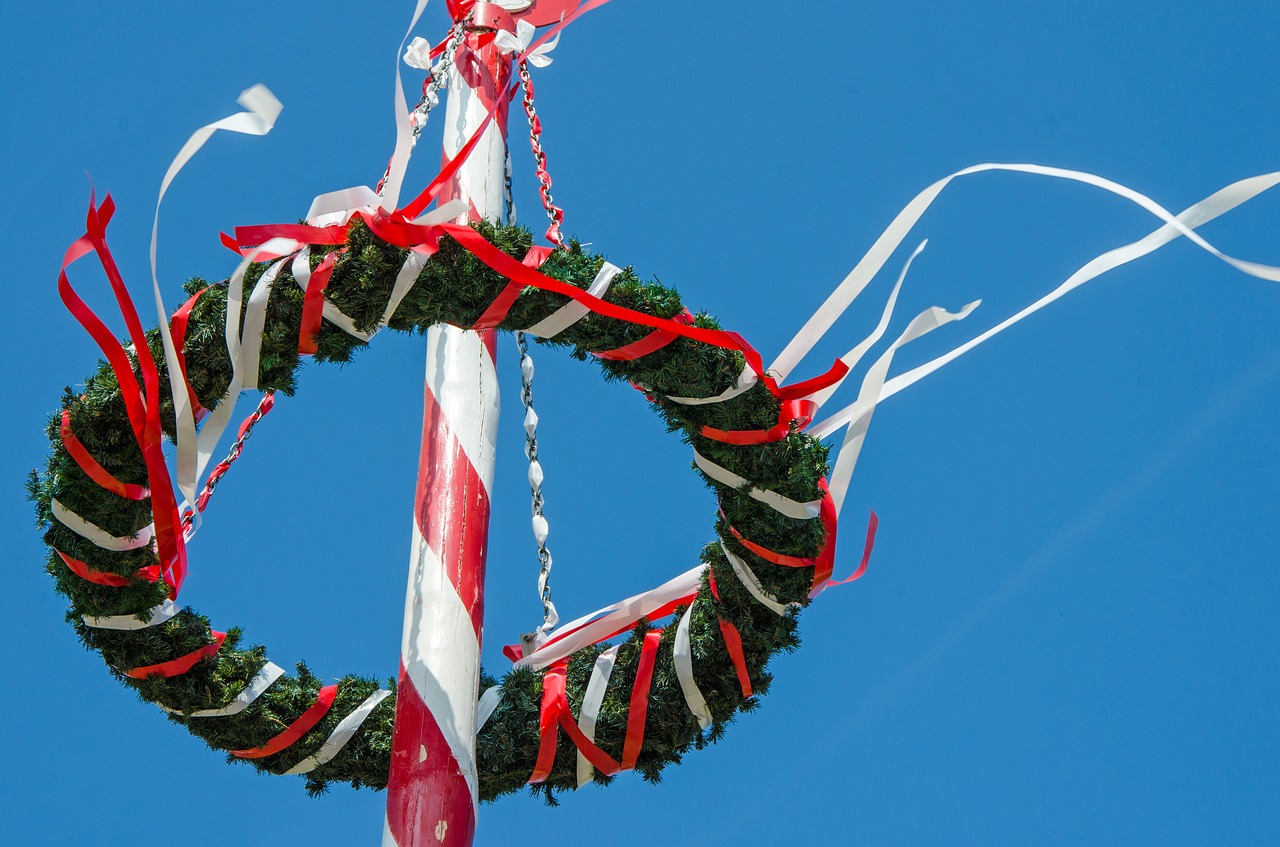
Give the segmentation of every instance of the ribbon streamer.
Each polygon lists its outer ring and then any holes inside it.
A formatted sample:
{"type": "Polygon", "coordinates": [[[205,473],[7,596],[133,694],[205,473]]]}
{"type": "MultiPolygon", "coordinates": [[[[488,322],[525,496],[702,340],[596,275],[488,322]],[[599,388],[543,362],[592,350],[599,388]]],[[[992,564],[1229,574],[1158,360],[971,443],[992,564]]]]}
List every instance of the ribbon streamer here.
{"type": "Polygon", "coordinates": [[[302,775],[310,772],[334,758],[352,738],[376,706],[392,692],[380,689],[368,697],[351,713],[338,724],[324,743],[315,753],[306,757],[293,767],[283,773],[286,775],[302,775]]]}
{"type": "Polygon", "coordinates": [[[166,600],[148,611],[148,618],[140,621],[137,615],[95,616],[83,615],[82,619],[86,626],[91,628],[121,631],[135,631],[152,627],[166,622],[176,616],[180,610],[178,606],[170,600],[166,600]]]}
{"type": "Polygon", "coordinates": [[[258,759],[273,755],[282,751],[298,741],[320,722],[332,706],[338,690],[337,684],[320,688],[315,702],[285,729],[260,747],[249,749],[227,751],[231,755],[239,758],[258,759]]]}
{"type": "Polygon", "coordinates": [[[784,516],[798,520],[809,520],[819,516],[823,500],[818,500],[801,503],[790,499],[774,491],[753,486],[750,481],[718,465],[694,450],[694,461],[698,468],[712,480],[728,488],[740,491],[750,497],[769,506],[784,516]]]}
{"type": "Polygon", "coordinates": [[[965,319],[980,304],[979,300],[967,305],[958,312],[952,313],[937,307],[931,307],[914,318],[905,330],[867,371],[852,413],[852,418],[829,479],[829,487],[838,515],[842,506],[883,385],[897,349],[951,322],[965,319]]]}
{"type": "Polygon", "coordinates": [[[270,132],[284,107],[266,86],[258,84],[242,92],[236,101],[247,109],[200,128],[192,134],[169,165],[158,192],[151,236],[149,255],[154,299],[170,381],[170,391],[174,404],[177,441],[177,479],[179,488],[189,508],[194,511],[192,533],[200,524],[199,512],[195,510],[198,475],[194,410],[186,380],[174,377],[185,374],[169,325],[170,315],[165,305],[158,280],[157,259],[158,225],[161,205],[169,187],[177,175],[213,134],[220,130],[263,137],[270,132]]]}
{"type": "Polygon", "coordinates": [[[679,683],[687,705],[702,730],[708,729],[713,723],[713,718],[705,699],[696,683],[692,665],[691,641],[689,632],[695,599],[688,606],[680,619],[673,645],[673,658],[679,683]]]}
{"type": "MultiPolygon", "coordinates": [[[[590,311],[588,307],[577,301],[570,301],[555,312],[523,332],[529,335],[542,338],[553,338],[588,315],[590,311]]],[[[608,262],[604,262],[586,292],[596,298],[604,298],[612,282],[621,269],[608,262]]]]}
{"type": "Polygon", "coordinates": [[[62,445],[81,470],[100,487],[122,498],[135,501],[145,500],[151,496],[148,486],[122,483],[95,460],[71,430],[69,409],[63,409],[60,424],[60,436],[62,445]]]}
{"type": "Polygon", "coordinates": [[[800,603],[782,604],[764,590],[755,574],[746,563],[728,549],[722,542],[719,546],[729,562],[734,573],[746,589],[756,600],[779,616],[786,617],[792,609],[799,609],[800,603]]]}
{"type": "Polygon", "coordinates": [[[55,518],[73,532],[102,549],[115,552],[123,552],[138,549],[150,545],[154,535],[154,524],[149,524],[139,529],[131,537],[119,537],[111,534],[73,512],[54,497],[51,501],[51,510],[55,518]]]}
{"type": "Polygon", "coordinates": [[[159,704],[159,708],[169,714],[190,718],[210,718],[229,717],[241,713],[285,673],[283,669],[268,660],[237,696],[225,706],[188,713],[159,704]]]}
{"type": "Polygon", "coordinates": [[[160,663],[137,667],[122,673],[135,679],[145,679],[155,676],[170,678],[188,673],[199,661],[215,656],[225,642],[227,633],[212,631],[210,634],[214,642],[178,658],[160,663]]]}
{"type": "Polygon", "coordinates": [[[162,576],[160,565],[146,566],[135,571],[132,575],[128,576],[97,570],[57,549],[53,548],[55,552],[71,572],[77,576],[91,583],[108,587],[125,587],[137,580],[142,580],[148,582],[155,582],[162,576]]]}
{"type": "MultiPolygon", "coordinates": [[[[984,163],[963,169],[939,180],[918,194],[896,217],[849,274],[818,309],[769,367],[769,371],[783,380],[825,334],[879,271],[941,192],[953,181],[964,176],[991,171],[1017,172],[1074,181],[1102,189],[1132,202],[1159,218],[1217,258],[1249,275],[1280,282],[1280,269],[1269,266],[1239,260],[1222,253],[1194,232],[1192,228],[1152,199],[1130,188],[1087,172],[1029,164],[984,163]]],[[[1280,182],[1280,171],[1235,183],[1218,194],[1241,194],[1228,208],[1233,207],[1280,182]]]]}
{"type": "Polygon", "coordinates": [[[477,703],[476,730],[477,736],[495,711],[501,700],[502,689],[500,685],[496,685],[489,688],[482,694],[477,703]]]}
{"type": "MultiPolygon", "coordinates": [[[[578,722],[578,726],[584,737],[594,743],[597,718],[607,690],[607,686],[615,664],[620,645],[615,645],[603,651],[596,659],[588,685],[584,694],[578,722]]],[[[591,781],[595,768],[584,754],[579,750],[577,761],[577,786],[581,787],[591,781]]]]}
{"type": "Polygon", "coordinates": [[[527,656],[514,661],[517,668],[545,668],[583,648],[598,643],[630,629],[642,618],[654,620],[672,612],[678,606],[688,604],[697,594],[707,565],[699,565],[654,589],[634,596],[564,625],[550,635],[546,643],[527,656]]]}

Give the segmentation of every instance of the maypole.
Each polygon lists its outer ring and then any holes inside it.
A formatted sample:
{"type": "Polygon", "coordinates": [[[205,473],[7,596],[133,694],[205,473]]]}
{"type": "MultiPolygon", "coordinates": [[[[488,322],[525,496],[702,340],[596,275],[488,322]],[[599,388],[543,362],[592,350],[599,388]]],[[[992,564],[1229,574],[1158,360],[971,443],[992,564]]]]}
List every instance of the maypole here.
{"type": "MultiPolygon", "coordinates": [[[[428,331],[422,441],[417,481],[384,839],[384,847],[415,847],[440,844],[461,847],[472,844],[478,803],[475,709],[479,684],[485,568],[500,400],[495,370],[495,331],[474,331],[440,325],[428,331]]],[[[495,29],[512,29],[511,15],[490,3],[476,3],[449,77],[444,134],[444,160],[451,160],[480,127],[510,78],[511,62],[494,44],[495,29]]],[[[471,207],[458,221],[499,220],[504,205],[506,104],[440,198],[465,200],[471,207]]]]}

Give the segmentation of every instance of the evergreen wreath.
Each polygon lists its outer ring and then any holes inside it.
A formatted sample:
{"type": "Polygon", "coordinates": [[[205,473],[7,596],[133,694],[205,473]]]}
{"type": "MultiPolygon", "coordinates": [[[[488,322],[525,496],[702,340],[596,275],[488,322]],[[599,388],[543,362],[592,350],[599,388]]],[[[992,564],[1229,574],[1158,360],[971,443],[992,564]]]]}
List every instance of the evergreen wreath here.
{"type": "MultiPolygon", "coordinates": [[[[597,361],[606,379],[640,386],[667,426],[701,455],[749,482],[736,489],[700,473],[719,499],[716,539],[700,552],[708,568],[692,608],[690,631],[693,672],[712,720],[699,722],[685,702],[672,653],[675,625],[659,635],[643,619],[622,643],[596,725],[595,742],[607,755],[621,761],[627,737],[630,693],[638,675],[652,672],[642,743],[633,767],[652,783],[686,752],[718,740],[738,713],[754,709],[772,681],[767,666],[774,654],[798,648],[796,617],[817,582],[812,563],[835,543],[821,520],[790,518],[750,496],[752,485],[803,503],[823,499],[828,449],[785,415],[784,404],[762,381],[727,401],[690,406],[666,398],[713,398],[735,385],[747,364],[742,353],[683,337],[631,361],[593,357],[649,337],[653,328],[593,313],[542,344],[567,348],[576,359],[597,361]],[[704,431],[774,431],[773,441],[738,446],[704,435],[704,431]],[[747,563],[759,581],[751,591],[732,566],[725,551],[747,563]],[[759,600],[760,592],[776,601],[771,608],[759,600]]],[[[164,581],[138,578],[157,569],[157,555],[148,545],[115,552],[97,547],[56,515],[54,501],[112,536],[130,538],[152,522],[150,501],[125,499],[97,484],[67,448],[65,430],[105,470],[126,485],[146,485],[147,471],[114,372],[104,360],[79,394],[68,388],[47,429],[53,448],[44,473],[32,472],[29,487],[50,553],[46,568],[71,605],[67,617],[85,647],[100,652],[110,673],[215,749],[270,773],[307,772],[306,790],[318,796],[333,782],[384,789],[388,780],[395,697],[376,698],[380,683],[370,677],[346,676],[329,687],[301,662],[293,675],[281,675],[246,708],[227,717],[201,717],[197,712],[224,707],[268,665],[264,647],[247,643],[237,627],[217,634],[206,617],[187,607],[160,625],[134,630],[91,628],[84,617],[146,616],[168,597],[164,581]],[[372,710],[337,754],[317,765],[314,757],[342,720],[363,703],[372,710]],[[285,727],[303,727],[327,700],[323,717],[281,750],[264,753],[285,727]],[[194,665],[172,677],[129,672],[195,655],[194,665]],[[104,577],[91,582],[70,568],[69,559],[104,577]]],[[[437,322],[471,328],[510,282],[446,234],[387,324],[394,330],[420,334],[437,322]]],[[[544,673],[518,668],[502,678],[500,703],[477,737],[480,798],[489,801],[527,785],[539,759],[544,673]]],[[[364,333],[376,328],[408,251],[384,241],[355,219],[324,295],[364,333]]],[[[184,331],[187,379],[197,401],[222,397],[231,381],[231,363],[223,338],[229,286],[191,279],[187,293],[203,292],[190,310],[184,331]]],[[[269,297],[258,384],[262,391],[292,395],[297,387],[304,296],[285,263],[269,297]]],[[[678,292],[625,268],[603,298],[609,303],[663,319],[685,314],[678,292]]],[[[539,271],[585,291],[605,261],[574,242],[550,255],[539,271]]],[[[565,296],[526,286],[497,328],[510,331],[532,326],[567,303],[565,296]]],[[[347,363],[366,342],[327,322],[315,333],[316,361],[347,363]]],[[[576,747],[560,732],[553,768],[535,788],[553,802],[555,790],[575,788],[576,747]]],[[[564,671],[568,705],[577,714],[597,658],[606,644],[573,653],[564,671]]],[[[521,227],[477,223],[474,230],[516,260],[528,253],[533,236],[521,227]]],[[[164,434],[174,439],[174,414],[159,329],[146,333],[160,375],[164,434]]],[[[245,302],[268,263],[255,263],[246,273],[245,302]]],[[[309,258],[313,269],[337,246],[313,247],[309,258]]],[[[698,313],[692,326],[718,330],[714,317],[698,313]]],[[[607,785],[612,776],[596,768],[595,781],[607,785]]],[[[482,686],[500,684],[482,672],[482,686]]]]}

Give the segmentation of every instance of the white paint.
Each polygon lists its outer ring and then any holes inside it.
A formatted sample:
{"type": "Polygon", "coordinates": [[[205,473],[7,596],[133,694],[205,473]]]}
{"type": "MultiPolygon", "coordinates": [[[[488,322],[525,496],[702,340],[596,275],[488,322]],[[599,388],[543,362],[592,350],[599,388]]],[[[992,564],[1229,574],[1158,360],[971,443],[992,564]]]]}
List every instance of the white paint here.
{"type": "MultiPolygon", "coordinates": [[[[475,747],[480,648],[467,607],[463,603],[437,555],[414,526],[415,552],[411,561],[401,653],[406,676],[436,721],[470,789],[474,801],[478,796],[475,747]]],[[[420,751],[421,761],[425,761],[425,747],[420,751]]]]}

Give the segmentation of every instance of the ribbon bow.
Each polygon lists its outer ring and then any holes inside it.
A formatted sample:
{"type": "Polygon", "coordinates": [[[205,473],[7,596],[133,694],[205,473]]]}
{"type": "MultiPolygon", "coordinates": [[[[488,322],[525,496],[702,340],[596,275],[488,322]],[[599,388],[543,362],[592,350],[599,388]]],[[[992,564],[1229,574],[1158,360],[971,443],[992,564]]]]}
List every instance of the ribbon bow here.
{"type": "MultiPolygon", "coordinates": [[[[495,38],[495,44],[503,54],[523,54],[532,42],[536,29],[534,25],[522,19],[517,22],[515,34],[505,31],[498,31],[495,38]]],[[[551,64],[553,60],[549,56],[550,52],[557,46],[560,36],[558,32],[555,37],[530,53],[526,58],[535,67],[543,68],[551,64]]]]}
{"type": "Polygon", "coordinates": [[[403,57],[403,61],[410,66],[421,70],[430,71],[432,67],[431,46],[429,42],[420,37],[415,37],[408,46],[403,57]]]}

